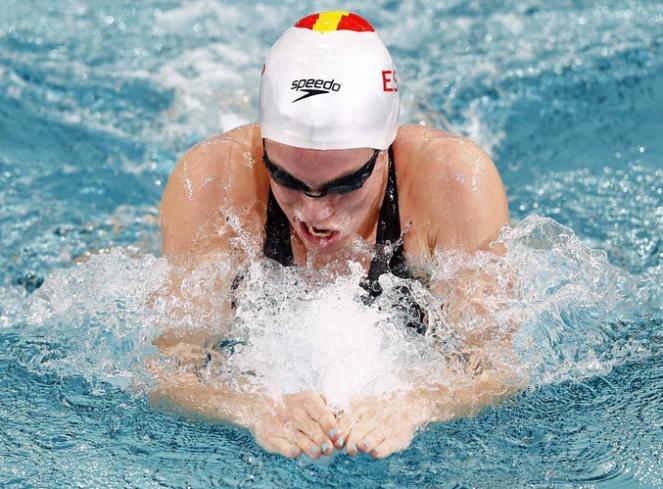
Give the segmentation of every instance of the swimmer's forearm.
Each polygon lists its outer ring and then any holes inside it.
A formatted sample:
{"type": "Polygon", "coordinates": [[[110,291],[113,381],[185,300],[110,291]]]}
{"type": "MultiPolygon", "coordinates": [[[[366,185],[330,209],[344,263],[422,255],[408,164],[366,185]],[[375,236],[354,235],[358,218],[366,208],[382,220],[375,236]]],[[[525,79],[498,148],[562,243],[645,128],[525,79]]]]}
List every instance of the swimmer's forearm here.
{"type": "Polygon", "coordinates": [[[466,384],[452,387],[437,385],[420,389],[415,394],[426,407],[431,422],[444,422],[463,417],[473,416],[486,407],[514,394],[524,388],[524,382],[515,378],[513,375],[499,374],[493,371],[489,374],[483,374],[476,377],[466,384]]]}
{"type": "Polygon", "coordinates": [[[202,381],[200,372],[218,353],[208,346],[215,343],[219,338],[205,331],[189,331],[185,337],[179,331],[175,333],[165,333],[153,342],[168,361],[157,359],[151,363],[151,372],[157,387],[149,394],[152,403],[188,416],[194,415],[215,422],[228,422],[249,428],[257,413],[262,412],[266,404],[258,394],[237,392],[224,387],[207,384],[202,381]],[[171,370],[166,363],[175,368],[171,370]]]}
{"type": "Polygon", "coordinates": [[[234,392],[222,387],[215,387],[204,385],[196,374],[188,373],[178,375],[171,379],[158,382],[158,386],[150,395],[151,402],[184,415],[195,415],[213,422],[229,422],[247,428],[251,428],[257,412],[261,411],[265,405],[264,401],[259,394],[234,392]]]}

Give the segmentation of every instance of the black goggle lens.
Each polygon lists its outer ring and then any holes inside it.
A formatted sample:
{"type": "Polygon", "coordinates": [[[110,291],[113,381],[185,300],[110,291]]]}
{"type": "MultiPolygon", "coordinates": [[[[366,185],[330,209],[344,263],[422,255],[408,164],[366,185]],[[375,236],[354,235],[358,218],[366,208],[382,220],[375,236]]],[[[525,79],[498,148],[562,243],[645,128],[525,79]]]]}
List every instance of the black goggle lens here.
{"type": "Polygon", "coordinates": [[[373,172],[380,150],[375,149],[373,154],[369,160],[356,171],[327,183],[317,190],[312,190],[305,184],[280,168],[271,161],[268,157],[263,142],[263,161],[272,179],[280,185],[293,190],[301,191],[307,196],[311,198],[320,198],[324,197],[330,193],[343,194],[349,193],[362,187],[363,185],[373,172]]]}

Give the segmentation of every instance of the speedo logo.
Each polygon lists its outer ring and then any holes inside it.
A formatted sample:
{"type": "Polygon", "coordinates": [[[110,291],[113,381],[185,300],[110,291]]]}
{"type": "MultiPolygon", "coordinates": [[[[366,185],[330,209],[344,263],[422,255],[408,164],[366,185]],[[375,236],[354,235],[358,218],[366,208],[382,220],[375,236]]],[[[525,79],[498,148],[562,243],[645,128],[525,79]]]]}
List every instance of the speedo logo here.
{"type": "Polygon", "coordinates": [[[334,79],[328,80],[316,79],[311,78],[307,79],[300,79],[292,81],[291,90],[305,93],[291,102],[293,103],[315,95],[327,94],[331,92],[339,92],[341,88],[341,84],[334,81],[334,79]]]}

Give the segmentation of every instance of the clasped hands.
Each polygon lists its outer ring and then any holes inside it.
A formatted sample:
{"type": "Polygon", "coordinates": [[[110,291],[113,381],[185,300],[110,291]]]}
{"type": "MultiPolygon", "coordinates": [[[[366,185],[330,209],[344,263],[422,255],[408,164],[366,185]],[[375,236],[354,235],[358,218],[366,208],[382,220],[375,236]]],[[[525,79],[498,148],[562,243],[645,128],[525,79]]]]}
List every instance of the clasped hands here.
{"type": "Polygon", "coordinates": [[[269,452],[278,453],[289,458],[296,458],[303,453],[314,459],[333,453],[334,448],[341,451],[344,447],[349,455],[354,456],[359,452],[370,454],[374,458],[383,458],[408,447],[418,428],[430,421],[430,414],[425,398],[410,393],[381,398],[373,397],[363,398],[354,402],[346,410],[334,412],[320,395],[310,390],[299,393],[284,395],[280,402],[265,400],[255,411],[249,426],[259,444],[269,452]]]}

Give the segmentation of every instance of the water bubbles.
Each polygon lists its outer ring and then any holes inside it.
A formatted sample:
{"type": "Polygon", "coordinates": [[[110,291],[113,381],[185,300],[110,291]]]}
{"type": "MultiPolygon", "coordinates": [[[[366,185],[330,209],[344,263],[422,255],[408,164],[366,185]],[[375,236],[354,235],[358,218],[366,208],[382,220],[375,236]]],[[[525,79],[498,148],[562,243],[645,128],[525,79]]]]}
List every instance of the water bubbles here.
{"type": "MultiPolygon", "coordinates": [[[[203,328],[223,334],[234,341],[232,350],[223,346],[224,363],[210,364],[207,379],[211,382],[231,382],[251,371],[250,384],[275,396],[308,388],[323,392],[330,401],[341,407],[357,396],[385,394],[421,382],[448,383],[463,369],[454,364],[454,351],[462,347],[463,337],[478,331],[487,320],[497,325],[492,340],[484,340],[484,348],[499,353],[501,338],[515,326],[519,331],[514,345],[528,371],[531,385],[605,373],[634,352],[625,333],[612,330],[603,322],[624,303],[628,278],[611,268],[604,253],[585,247],[569,230],[549,220],[531,218],[505,231],[500,241],[507,248],[506,256],[442,254],[428,265],[431,280],[446,284],[436,297],[418,282],[389,276],[381,277],[382,295],[370,306],[364,306],[360,284],[364,271],[358,264],[352,265],[348,274],[317,275],[305,270],[286,269],[266,260],[253,260],[232,296],[236,308],[231,320],[223,306],[232,298],[221,290],[237,270],[230,260],[220,258],[187,271],[182,268],[178,296],[162,293],[169,275],[177,272],[163,260],[148,256],[133,258],[118,249],[93,257],[76,267],[51,274],[27,302],[8,295],[1,318],[6,327],[26,317],[33,333],[51,331],[57,344],[67,343],[65,358],[40,364],[64,372],[94,375],[122,386],[140,373],[141,357],[154,352],[151,342],[167,325],[167,317],[178,318],[173,325],[182,330],[203,328]],[[475,297],[484,287],[476,272],[494,277],[488,296],[484,290],[481,303],[491,313],[479,321],[471,315],[455,317],[453,304],[468,296],[475,297]],[[428,328],[423,336],[404,326],[414,319],[403,305],[405,286],[409,300],[415,300],[426,313],[428,328]],[[608,337],[612,343],[608,350],[603,347],[608,337]]],[[[637,354],[646,357],[649,351],[645,346],[637,354]]]]}
{"type": "Polygon", "coordinates": [[[299,272],[265,264],[252,266],[243,277],[241,286],[235,298],[238,307],[231,331],[241,339],[243,345],[224,363],[224,376],[232,376],[251,370],[253,382],[273,395],[296,392],[310,389],[324,394],[328,401],[336,406],[346,406],[356,396],[382,394],[404,388],[409,384],[408,376],[404,374],[402,365],[410,365],[414,358],[409,358],[405,340],[408,333],[402,325],[389,320],[390,314],[378,308],[365,307],[359,297],[365,292],[359,285],[364,270],[354,265],[354,271],[348,277],[339,277],[331,283],[317,283],[299,272]]]}
{"type": "Polygon", "coordinates": [[[243,161],[244,159],[244,163],[248,168],[252,168],[255,164],[255,161],[251,152],[243,152],[242,155],[243,161]]]}

